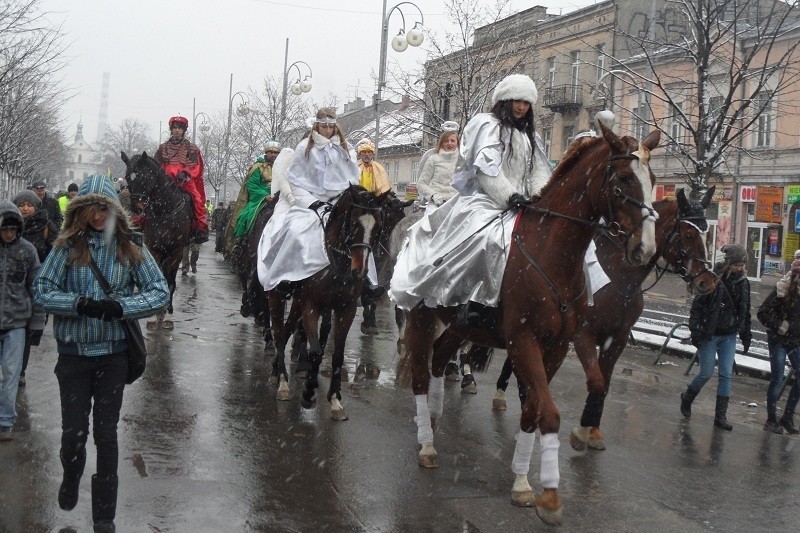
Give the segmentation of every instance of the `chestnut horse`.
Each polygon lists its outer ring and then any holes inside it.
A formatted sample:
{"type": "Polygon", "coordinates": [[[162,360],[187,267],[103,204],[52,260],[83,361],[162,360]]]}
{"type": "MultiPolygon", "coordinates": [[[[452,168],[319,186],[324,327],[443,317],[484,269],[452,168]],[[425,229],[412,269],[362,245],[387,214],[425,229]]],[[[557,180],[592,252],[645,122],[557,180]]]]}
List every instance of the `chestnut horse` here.
{"type": "Polygon", "coordinates": [[[125,179],[129,186],[132,203],[144,204],[144,214],[147,221],[143,229],[144,241],[157,263],[168,284],[170,291],[170,301],[165,313],[161,312],[156,316],[156,320],[147,322],[147,330],[164,329],[173,330],[174,324],[171,318],[173,311],[172,298],[176,288],[176,279],[184,247],[189,244],[193,214],[193,204],[190,196],[186,193],[167,175],[156,161],[145,152],[133,156],[129,158],[125,152],[121,152],[121,158],[126,165],[125,179]]]}
{"type": "MultiPolygon", "coordinates": [[[[587,308],[583,267],[583,258],[596,229],[603,226],[618,235],[624,234],[626,255],[632,264],[643,264],[655,253],[654,214],[650,202],[654,177],[648,166],[649,154],[658,144],[661,134],[657,129],[640,142],[630,137],[619,137],[601,124],[603,138],[587,138],[571,145],[535,204],[527,207],[518,215],[502,280],[499,306],[495,309],[487,308],[490,318],[482,317],[482,327],[459,329],[456,324],[457,308],[429,308],[420,303],[410,310],[404,335],[412,366],[412,388],[416,402],[420,465],[429,468],[439,467],[438,455],[433,446],[433,425],[442,412],[443,372],[453,350],[466,338],[477,344],[507,349],[520,379],[530,390],[522,410],[512,470],[517,475],[511,491],[514,505],[535,506],[537,515],[547,524],[561,524],[562,506],[558,492],[558,435],[560,417],[549,390],[549,383],[563,361],[571,338],[587,308]],[[527,478],[537,427],[542,435],[541,478],[544,491],[540,497],[535,496],[527,478]],[[445,325],[445,332],[436,339],[439,324],[445,325]],[[429,398],[431,373],[436,379],[429,398]],[[431,370],[427,364],[432,350],[431,370]]],[[[600,384],[595,392],[603,392],[602,377],[598,371],[593,383],[600,384]]]]}
{"type": "MultiPolygon", "coordinates": [[[[656,225],[656,238],[658,245],[656,253],[645,266],[634,267],[627,263],[616,239],[605,234],[595,237],[598,259],[611,281],[594,294],[594,306],[589,308],[584,323],[580,325],[573,336],[575,350],[588,376],[593,375],[598,364],[606,386],[601,394],[592,391],[588,394],[580,425],[572,430],[569,441],[575,450],[591,449],[602,450],[605,446],[599,424],[614,367],[628,341],[631,329],[641,315],[644,305],[642,284],[662,257],[667,264],[661,271],[679,274],[694,294],[706,294],[716,285],[716,276],[707,269],[705,235],[708,228],[705,213],[714,192],[713,186],[700,202],[690,202],[681,188],[677,195],[677,201],[660,201],[653,205],[659,215],[656,225]],[[597,345],[601,349],[598,360],[597,345]]],[[[505,389],[512,371],[511,361],[507,358],[497,383],[498,390],[493,401],[493,409],[505,409],[505,389]]],[[[524,397],[524,388],[520,387],[520,398],[524,397]]],[[[590,390],[598,389],[587,384],[590,390]]]]}
{"type": "Polygon", "coordinates": [[[389,198],[389,193],[377,196],[354,184],[342,193],[335,204],[329,207],[330,212],[324,227],[326,249],[330,263],[328,267],[301,281],[294,295],[288,318],[284,320],[286,296],[273,289],[268,292],[269,307],[276,352],[272,373],[278,378],[278,400],[289,400],[290,396],[285,358],[285,349],[288,339],[300,318],[308,339],[310,368],[301,400],[303,407],[310,408],[315,404],[319,370],[323,355],[319,334],[319,319],[324,312],[332,310],[334,314],[333,329],[334,342],[331,377],[327,398],[331,405],[331,417],[335,420],[346,420],[347,416],[341,403],[341,373],[344,361],[344,350],[346,338],[355,316],[358,300],[365,285],[369,253],[379,240],[383,230],[383,206],[389,198]]]}

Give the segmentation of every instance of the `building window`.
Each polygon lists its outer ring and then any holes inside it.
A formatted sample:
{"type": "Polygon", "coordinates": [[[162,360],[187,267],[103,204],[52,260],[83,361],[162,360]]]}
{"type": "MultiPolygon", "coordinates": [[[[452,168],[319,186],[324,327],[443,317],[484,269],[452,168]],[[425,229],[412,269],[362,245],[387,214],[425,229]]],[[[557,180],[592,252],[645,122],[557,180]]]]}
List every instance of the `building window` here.
{"type": "Polygon", "coordinates": [[[682,119],[683,102],[675,102],[670,122],[669,131],[673,144],[672,148],[676,151],[678,151],[679,145],[685,144],[685,131],[682,119]]]}
{"type": "Polygon", "coordinates": [[[563,131],[563,144],[562,151],[566,151],[566,150],[570,143],[574,140],[575,132],[575,126],[564,126],[563,131]]]}
{"type": "Polygon", "coordinates": [[[69,172],[69,177],[70,181],[74,180],[74,172],[75,171],[71,170],[69,172]]]}
{"type": "Polygon", "coordinates": [[[77,161],[78,164],[82,163],[82,154],[78,154],[77,161]]]}
{"type": "Polygon", "coordinates": [[[599,84],[603,75],[605,74],[605,62],[606,58],[605,53],[605,44],[600,44],[597,48],[598,52],[596,78],[595,83],[599,84]]]}
{"type": "Polygon", "coordinates": [[[774,114],[774,101],[772,101],[771,96],[768,92],[759,92],[755,99],[753,108],[756,113],[760,113],[755,123],[755,148],[766,148],[772,146],[773,141],[772,137],[775,119],[774,114]]]}
{"type": "Polygon", "coordinates": [[[395,185],[398,183],[400,170],[400,163],[398,160],[396,163],[395,161],[394,175],[394,179],[393,181],[395,185]]]}
{"type": "Polygon", "coordinates": [[[580,66],[579,52],[574,50],[571,54],[571,83],[573,86],[572,91],[572,95],[573,101],[578,101],[579,87],[579,64],[580,66]]]}
{"type": "Polygon", "coordinates": [[[553,88],[555,83],[555,57],[551,57],[547,59],[548,65],[548,69],[547,88],[553,88]]]}
{"type": "Polygon", "coordinates": [[[647,94],[643,91],[641,91],[636,95],[637,101],[636,107],[633,108],[633,136],[637,139],[643,139],[646,135],[647,129],[647,125],[646,123],[648,115],[647,106],[647,94]]]}
{"type": "Polygon", "coordinates": [[[552,131],[549,127],[548,129],[543,130],[542,135],[544,154],[548,159],[552,159],[551,155],[552,137],[552,131]]]}
{"type": "Polygon", "coordinates": [[[412,162],[412,171],[411,182],[416,182],[418,178],[419,162],[420,161],[416,161],[412,162]]]}

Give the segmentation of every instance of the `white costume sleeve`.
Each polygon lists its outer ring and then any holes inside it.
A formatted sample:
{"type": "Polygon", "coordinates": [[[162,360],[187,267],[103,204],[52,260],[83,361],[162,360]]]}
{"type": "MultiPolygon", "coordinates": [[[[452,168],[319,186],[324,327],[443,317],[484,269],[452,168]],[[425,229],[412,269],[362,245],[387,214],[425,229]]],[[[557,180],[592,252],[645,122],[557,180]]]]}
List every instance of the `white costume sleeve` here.
{"type": "Polygon", "coordinates": [[[489,176],[485,174],[479,169],[476,173],[476,178],[481,189],[494,200],[497,205],[504,209],[508,206],[508,201],[511,196],[517,192],[507,178],[502,170],[495,176],[489,176]]]}
{"type": "Polygon", "coordinates": [[[435,165],[433,161],[428,160],[426,165],[422,169],[422,171],[417,181],[417,185],[421,198],[426,200],[430,199],[434,192],[430,185],[434,175],[435,165]]]}

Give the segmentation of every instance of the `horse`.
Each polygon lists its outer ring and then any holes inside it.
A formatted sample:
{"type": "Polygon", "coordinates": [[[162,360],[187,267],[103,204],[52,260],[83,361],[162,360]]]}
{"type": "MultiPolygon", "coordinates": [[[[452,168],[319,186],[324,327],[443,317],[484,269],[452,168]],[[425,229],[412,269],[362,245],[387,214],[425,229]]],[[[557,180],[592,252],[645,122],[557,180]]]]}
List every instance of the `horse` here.
{"type": "Polygon", "coordinates": [[[373,251],[373,256],[377,271],[378,284],[381,288],[376,295],[362,295],[363,315],[363,321],[361,325],[361,331],[365,334],[375,334],[379,332],[376,322],[376,311],[377,303],[385,293],[383,287],[387,287],[392,276],[396,256],[392,257],[390,248],[394,234],[394,230],[406,216],[405,210],[413,204],[415,200],[401,201],[393,192],[389,192],[389,197],[385,203],[384,214],[384,228],[376,247],[373,251]]]}
{"type": "Polygon", "coordinates": [[[285,363],[285,346],[300,317],[308,339],[310,367],[300,404],[305,408],[312,408],[316,401],[316,390],[319,386],[318,375],[323,353],[320,343],[319,328],[320,315],[331,310],[336,318],[333,325],[334,343],[331,376],[327,399],[331,406],[331,419],[339,421],[348,419],[341,402],[341,374],[343,366],[345,341],[356,313],[357,303],[366,282],[368,255],[379,241],[383,230],[383,208],[389,197],[388,193],[377,196],[358,186],[352,185],[339,196],[337,203],[331,206],[327,221],[324,225],[325,245],[330,264],[326,268],[299,282],[290,309],[288,318],[284,320],[286,295],[274,289],[268,292],[269,309],[276,351],[272,372],[278,382],[278,400],[287,400],[291,397],[288,385],[288,376],[285,363]]]}
{"type": "Polygon", "coordinates": [[[155,259],[167,281],[170,291],[170,302],[165,311],[158,314],[155,321],[148,321],[147,326],[148,330],[164,329],[169,330],[174,329],[173,314],[173,297],[176,287],[176,278],[184,248],[190,241],[193,210],[191,197],[186,193],[166,174],[158,163],[145,152],[130,157],[123,151],[120,156],[126,167],[125,179],[128,184],[133,204],[143,204],[146,221],[143,230],[145,243],[155,259]]]}
{"type": "MultiPolygon", "coordinates": [[[[627,259],[633,264],[643,265],[655,251],[653,212],[649,203],[655,178],[648,165],[650,151],[657,147],[661,135],[657,129],[640,142],[628,136],[619,137],[601,123],[602,138],[584,138],[570,146],[535,203],[527,206],[518,213],[501,285],[498,308],[485,308],[478,327],[464,327],[456,320],[459,310],[455,307],[426,307],[422,301],[409,311],[404,334],[412,365],[412,389],[417,404],[418,464],[426,468],[439,468],[439,459],[433,444],[433,428],[443,409],[443,371],[452,353],[465,338],[477,344],[507,349],[517,374],[530,391],[521,413],[519,434],[512,464],[516,477],[512,489],[512,503],[521,506],[534,506],[540,519],[551,525],[562,524],[563,512],[558,489],[558,434],[560,417],[549,390],[549,383],[566,356],[569,341],[587,308],[583,267],[583,258],[596,228],[605,228],[616,235],[622,235],[627,259]],[[527,478],[537,427],[542,435],[541,478],[544,491],[540,497],[535,496],[527,478]],[[431,373],[437,380],[429,396],[431,373]],[[442,325],[445,332],[435,338],[442,325]],[[432,351],[431,369],[428,363],[432,351]]],[[[597,392],[602,392],[602,376],[597,371],[592,382],[599,385],[597,392]]]]}
{"type": "MultiPolygon", "coordinates": [[[[659,215],[656,225],[657,252],[645,266],[634,267],[626,263],[616,240],[605,233],[595,237],[598,261],[610,278],[610,282],[593,294],[594,306],[589,308],[584,321],[574,333],[573,342],[578,357],[585,369],[598,364],[605,385],[602,394],[589,393],[579,426],[571,430],[570,441],[572,448],[579,451],[587,449],[604,450],[605,445],[599,424],[614,367],[627,343],[632,327],[641,315],[644,305],[642,283],[658,264],[659,259],[663,258],[667,265],[660,272],[674,272],[684,280],[694,294],[707,294],[716,284],[716,276],[707,268],[704,232],[708,228],[704,213],[714,192],[712,187],[700,202],[691,202],[680,189],[676,201],[666,200],[654,203],[654,207],[659,215]],[[600,346],[600,354],[598,359],[596,346],[600,346]]],[[[506,409],[505,392],[512,370],[511,361],[507,359],[497,383],[498,390],[493,400],[493,408],[500,411],[506,409]]],[[[524,397],[524,387],[520,387],[520,398],[524,397]]],[[[593,370],[587,370],[587,376],[593,375],[593,370]]]]}
{"type": "MultiPolygon", "coordinates": [[[[242,287],[242,304],[240,310],[241,315],[246,318],[252,316],[256,325],[265,327],[269,333],[269,318],[267,296],[257,276],[256,267],[258,245],[264,228],[274,212],[280,193],[278,192],[269,200],[265,199],[264,203],[253,221],[252,230],[242,244],[240,249],[232,260],[242,287]]],[[[271,344],[271,336],[270,334],[265,352],[271,344]]]]}

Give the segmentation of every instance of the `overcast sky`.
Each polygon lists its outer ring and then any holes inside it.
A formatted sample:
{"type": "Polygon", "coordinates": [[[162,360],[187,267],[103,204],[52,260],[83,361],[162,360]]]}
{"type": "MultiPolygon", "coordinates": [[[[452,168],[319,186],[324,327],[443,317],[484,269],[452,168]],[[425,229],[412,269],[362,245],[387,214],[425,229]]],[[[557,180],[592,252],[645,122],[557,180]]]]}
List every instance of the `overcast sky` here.
{"type": "MultiPolygon", "coordinates": [[[[368,102],[374,92],[373,74],[378,70],[380,46],[382,0],[132,0],[43,0],[42,5],[52,23],[63,24],[69,64],[62,74],[68,92],[74,95],[64,107],[64,132],[71,140],[78,122],[82,117],[85,139],[92,144],[96,139],[103,72],[110,72],[109,124],[112,128],[126,118],[137,118],[149,124],[154,138],[165,129],[168,117],[179,113],[190,118],[194,98],[200,111],[210,114],[227,110],[230,73],[234,75],[233,92],[261,87],[266,76],[282,79],[286,39],[289,38],[289,63],[300,60],[309,64],[313,72],[313,89],[308,96],[319,102],[332,92],[345,102],[358,94],[368,102]]],[[[596,2],[592,0],[512,0],[511,7],[515,13],[537,5],[547,5],[549,13],[567,12],[596,2]]],[[[414,0],[425,16],[425,27],[440,34],[448,23],[444,8],[445,0],[414,0]]],[[[408,68],[425,59],[425,46],[398,54],[389,47],[389,61],[399,60],[408,68]]],[[[408,30],[419,17],[413,6],[405,5],[401,8],[407,19],[408,30]]],[[[397,10],[390,19],[389,38],[402,26],[397,10]]],[[[388,0],[389,10],[400,0],[388,0]]],[[[494,0],[483,0],[489,6],[494,0]]]]}

